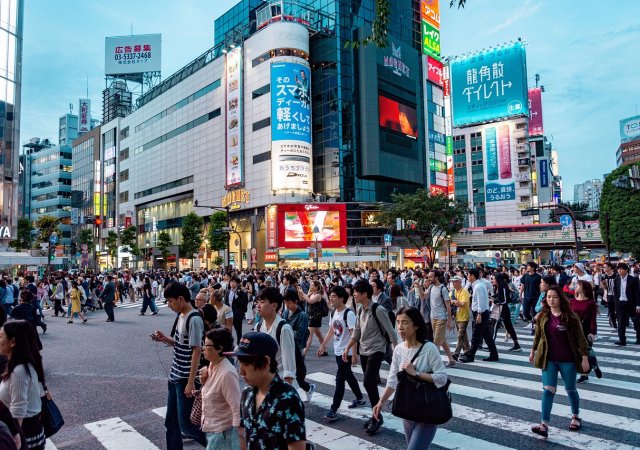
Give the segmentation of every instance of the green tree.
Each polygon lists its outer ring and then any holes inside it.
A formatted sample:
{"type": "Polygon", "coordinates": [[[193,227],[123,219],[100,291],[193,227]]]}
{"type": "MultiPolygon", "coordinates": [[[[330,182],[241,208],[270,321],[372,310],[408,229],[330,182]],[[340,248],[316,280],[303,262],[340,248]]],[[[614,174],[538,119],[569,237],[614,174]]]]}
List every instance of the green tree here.
{"type": "Polygon", "coordinates": [[[91,253],[94,242],[94,235],[92,230],[88,228],[82,228],[78,234],[76,239],[78,244],[82,246],[83,244],[88,246],[91,253]]]}
{"type": "Polygon", "coordinates": [[[581,221],[589,221],[598,220],[599,214],[598,212],[590,212],[590,209],[588,203],[580,202],[562,202],[561,204],[570,208],[574,213],[576,220],[581,221]]]}
{"type": "Polygon", "coordinates": [[[397,217],[405,220],[405,228],[397,233],[403,236],[414,246],[419,250],[425,248],[430,262],[434,261],[436,252],[446,240],[446,236],[453,236],[459,232],[462,227],[464,216],[468,211],[466,204],[451,200],[443,195],[430,195],[427,189],[419,189],[413,194],[391,194],[392,204],[381,204],[382,215],[381,219],[384,224],[390,228],[395,228],[397,217]]]}
{"type": "Polygon", "coordinates": [[[35,223],[35,227],[38,231],[36,239],[36,243],[48,243],[50,235],[54,232],[56,232],[60,238],[61,233],[58,219],[52,216],[44,215],[39,218],[35,223]]]}
{"type": "Polygon", "coordinates": [[[137,230],[135,226],[130,226],[123,230],[120,236],[120,242],[123,247],[123,252],[127,252],[132,254],[136,260],[141,256],[142,252],[138,245],[137,240],[137,230]]]}
{"type": "Polygon", "coordinates": [[[209,246],[213,250],[219,252],[227,248],[229,233],[221,231],[228,224],[226,212],[221,211],[217,211],[210,216],[210,221],[208,233],[209,246]]]}
{"type": "Polygon", "coordinates": [[[108,234],[105,245],[107,249],[110,259],[111,257],[112,267],[115,267],[115,258],[117,254],[118,246],[118,237],[117,233],[113,231],[109,231],[108,234]]]}
{"type": "Polygon", "coordinates": [[[223,263],[224,263],[224,259],[222,256],[218,256],[213,260],[213,264],[221,268],[223,263]]]}
{"type": "Polygon", "coordinates": [[[33,237],[32,236],[32,232],[34,229],[33,225],[28,218],[19,218],[17,225],[17,239],[12,241],[11,241],[9,245],[19,251],[23,249],[30,249],[32,246],[33,237]]]}
{"type": "Polygon", "coordinates": [[[156,246],[160,252],[163,258],[164,263],[166,264],[168,257],[171,253],[169,249],[173,244],[170,234],[165,231],[159,233],[157,241],[156,246]]]}
{"type": "Polygon", "coordinates": [[[195,212],[192,212],[184,217],[182,227],[182,238],[181,253],[190,258],[193,264],[194,254],[198,252],[203,242],[203,233],[204,221],[202,217],[197,215],[195,212]]]}
{"type": "Polygon", "coordinates": [[[600,227],[603,239],[606,244],[606,236],[609,235],[612,251],[631,252],[636,258],[640,256],[640,234],[636,232],[640,227],[640,191],[632,189],[629,181],[621,182],[621,177],[628,176],[629,166],[624,166],[616,169],[607,176],[603,184],[600,202],[600,227]],[[610,230],[608,230],[605,218],[608,214],[609,218],[610,230]]]}

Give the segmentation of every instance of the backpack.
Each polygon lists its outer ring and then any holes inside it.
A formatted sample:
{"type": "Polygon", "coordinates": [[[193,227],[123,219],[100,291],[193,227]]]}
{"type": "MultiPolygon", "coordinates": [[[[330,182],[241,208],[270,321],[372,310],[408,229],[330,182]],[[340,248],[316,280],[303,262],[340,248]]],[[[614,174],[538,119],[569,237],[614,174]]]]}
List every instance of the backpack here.
{"type": "MultiPolygon", "coordinates": [[[[194,315],[198,315],[201,314],[197,311],[199,310],[194,310],[187,315],[186,322],[186,333],[187,337],[189,334],[189,330],[190,322],[194,315]]],[[[179,318],[181,313],[177,313],[176,318],[172,327],[171,333],[170,336],[172,339],[174,338],[178,323],[179,318]]]]}
{"type": "MultiPolygon", "coordinates": [[[[388,345],[391,341],[388,334],[379,321],[377,317],[377,311],[378,307],[382,307],[386,311],[390,321],[393,327],[395,328],[395,324],[396,318],[394,311],[387,310],[382,306],[376,303],[372,303],[372,313],[375,320],[381,333],[388,345]]],[[[345,316],[346,319],[346,313],[345,316]]],[[[361,311],[362,313],[362,308],[361,311]]]]}
{"type": "MultiPolygon", "coordinates": [[[[296,380],[303,379],[306,377],[307,371],[304,358],[300,349],[294,340],[295,361],[296,365],[296,380]]],[[[283,320],[278,325],[276,331],[276,340],[280,349],[280,342],[281,332],[282,328],[287,322],[283,320]]]]}
{"type": "Polygon", "coordinates": [[[519,292],[512,283],[509,283],[509,291],[510,293],[509,298],[507,301],[507,303],[515,304],[519,303],[520,299],[520,295],[519,292]]]}

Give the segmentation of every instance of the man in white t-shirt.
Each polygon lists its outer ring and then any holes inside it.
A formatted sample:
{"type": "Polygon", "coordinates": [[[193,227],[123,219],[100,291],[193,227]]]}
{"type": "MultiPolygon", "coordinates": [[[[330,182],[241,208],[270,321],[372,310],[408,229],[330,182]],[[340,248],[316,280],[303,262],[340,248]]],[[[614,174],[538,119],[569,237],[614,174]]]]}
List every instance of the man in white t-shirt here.
{"type": "Polygon", "coordinates": [[[330,306],[335,309],[331,318],[330,327],[318,351],[319,356],[326,352],[326,346],[333,336],[333,342],[335,357],[338,368],[336,376],[336,386],[331,407],[324,417],[332,422],[338,419],[337,411],[343,399],[345,390],[345,380],[356,397],[347,407],[356,408],[366,404],[356,378],[352,371],[351,366],[357,362],[357,355],[354,351],[349,354],[352,358],[347,362],[343,361],[342,357],[347,347],[356,323],[356,317],[355,312],[345,306],[350,294],[341,286],[334,286],[331,290],[329,296],[330,306]]]}
{"type": "Polygon", "coordinates": [[[589,282],[593,289],[594,285],[594,281],[591,275],[587,273],[585,267],[583,263],[574,263],[574,275],[570,287],[571,290],[574,291],[576,290],[579,279],[580,280],[589,282]]]}

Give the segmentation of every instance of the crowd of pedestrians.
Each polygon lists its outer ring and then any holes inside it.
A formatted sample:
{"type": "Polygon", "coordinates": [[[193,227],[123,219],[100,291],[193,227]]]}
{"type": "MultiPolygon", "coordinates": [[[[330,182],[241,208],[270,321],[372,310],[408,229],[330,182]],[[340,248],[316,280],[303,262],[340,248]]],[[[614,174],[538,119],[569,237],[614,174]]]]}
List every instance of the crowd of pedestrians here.
{"type": "MultiPolygon", "coordinates": [[[[569,398],[572,413],[568,429],[580,431],[578,383],[588,382],[590,371],[602,377],[595,353],[599,305],[605,307],[610,326],[617,331],[619,347],[627,345],[627,327],[633,325],[635,344],[640,344],[640,290],[638,265],[604,263],[602,269],[578,263],[569,267],[539,267],[533,261],[521,269],[459,268],[446,271],[420,270],[335,269],[330,271],[264,270],[137,273],[126,271],[105,274],[69,276],[63,273],[37,281],[33,276],[0,279],[0,353],[5,366],[0,375],[0,421],[6,423],[18,448],[41,449],[44,441],[37,419],[44,383],[38,327],[47,332],[46,320],[62,315],[72,324],[76,315],[85,323],[103,309],[107,322],[114,322],[117,306],[142,299],[140,315],[159,313],[158,303],[165,303],[176,318],[170,334],[156,329],[151,338],[173,348],[173,359],[169,375],[165,424],[167,449],[181,449],[187,437],[210,449],[302,448],[306,447],[305,403],[311,402],[317,387],[306,380],[306,358],[313,354],[321,358],[334,354],[336,373],[333,400],[324,417],[329,423],[338,420],[347,384],[352,396],[347,402],[348,409],[371,408],[364,426],[367,434],[377,434],[383,426],[387,402],[397,388],[401,370],[418,381],[440,388],[448,384],[447,367],[474,363],[480,349],[488,350],[487,362],[500,361],[495,339],[512,340],[511,352],[522,352],[514,327],[523,325],[535,337],[529,359],[542,372],[541,420],[531,431],[547,437],[559,372],[569,398]],[[380,396],[381,368],[389,363],[385,389],[380,396]],[[364,392],[360,388],[352,367],[362,367],[364,392]]],[[[408,449],[428,448],[437,431],[437,425],[403,419],[408,449]]]]}

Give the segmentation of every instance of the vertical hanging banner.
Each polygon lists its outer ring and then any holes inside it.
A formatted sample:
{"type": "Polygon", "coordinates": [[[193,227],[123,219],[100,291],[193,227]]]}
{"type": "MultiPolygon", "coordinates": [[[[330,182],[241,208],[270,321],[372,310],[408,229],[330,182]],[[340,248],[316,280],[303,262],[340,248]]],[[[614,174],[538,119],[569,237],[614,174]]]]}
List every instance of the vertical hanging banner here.
{"type": "Polygon", "coordinates": [[[545,188],[549,186],[549,180],[548,161],[545,157],[544,159],[539,159],[539,172],[540,186],[541,188],[545,188]]]}
{"type": "Polygon", "coordinates": [[[541,98],[541,88],[532,88],[528,90],[529,114],[529,136],[538,136],[544,134],[541,98]]]}
{"type": "Polygon", "coordinates": [[[498,155],[498,150],[496,130],[496,127],[490,127],[485,130],[485,140],[487,172],[487,181],[499,180],[498,155]]]}
{"type": "Polygon", "coordinates": [[[225,68],[226,72],[226,179],[225,188],[228,189],[243,185],[244,181],[243,166],[243,129],[242,106],[243,102],[242,93],[243,88],[242,75],[242,49],[238,47],[226,54],[226,64],[225,68]]]}
{"type": "Polygon", "coordinates": [[[292,192],[296,191],[308,193],[313,189],[312,174],[312,150],[311,127],[310,90],[310,70],[307,61],[299,62],[275,62],[271,64],[271,120],[272,148],[271,152],[272,170],[272,190],[292,192]]]}
{"type": "Polygon", "coordinates": [[[90,99],[79,99],[79,114],[78,133],[85,133],[90,131],[91,114],[90,109],[90,99]]]}
{"type": "Polygon", "coordinates": [[[512,163],[512,154],[511,150],[512,142],[511,122],[496,126],[488,126],[483,129],[483,135],[486,136],[485,140],[487,148],[487,160],[485,178],[485,195],[487,203],[515,200],[515,183],[513,178],[512,163]]]}

